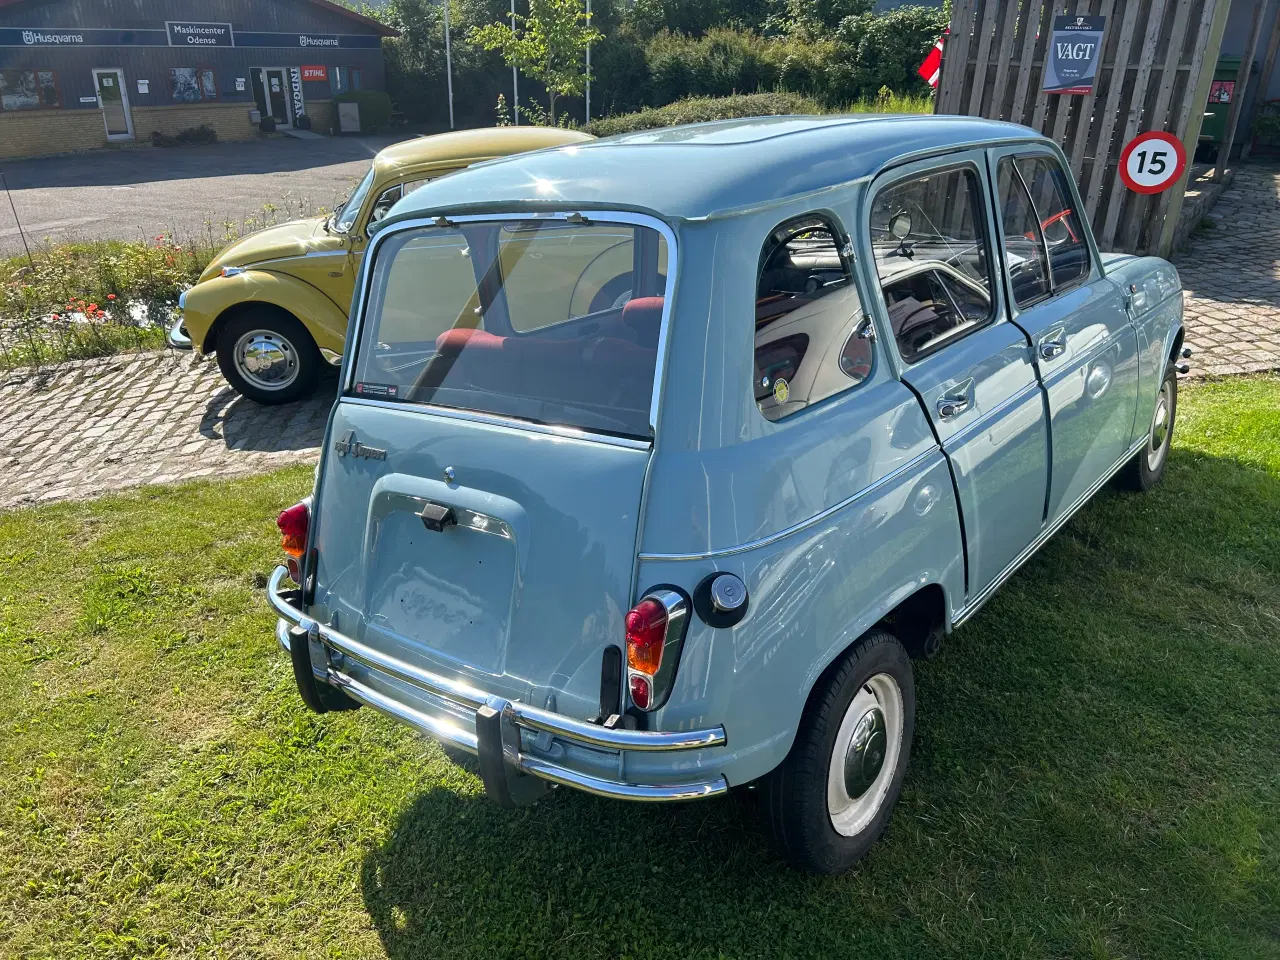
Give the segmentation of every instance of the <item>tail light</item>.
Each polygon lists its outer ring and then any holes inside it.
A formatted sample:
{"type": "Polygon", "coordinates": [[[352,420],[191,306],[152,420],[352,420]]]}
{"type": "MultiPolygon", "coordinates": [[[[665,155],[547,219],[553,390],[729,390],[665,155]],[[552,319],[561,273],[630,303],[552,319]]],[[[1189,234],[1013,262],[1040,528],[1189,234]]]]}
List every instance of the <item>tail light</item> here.
{"type": "Polygon", "coordinates": [[[308,498],[282,512],[277,519],[277,524],[282,536],[282,551],[296,561],[305,554],[309,528],[311,502],[308,498]]]}
{"type": "Polygon", "coordinates": [[[639,711],[653,711],[664,705],[671,693],[688,619],[689,602],[684,595],[672,589],[660,588],[647,594],[626,616],[627,687],[631,702],[639,711]]]}

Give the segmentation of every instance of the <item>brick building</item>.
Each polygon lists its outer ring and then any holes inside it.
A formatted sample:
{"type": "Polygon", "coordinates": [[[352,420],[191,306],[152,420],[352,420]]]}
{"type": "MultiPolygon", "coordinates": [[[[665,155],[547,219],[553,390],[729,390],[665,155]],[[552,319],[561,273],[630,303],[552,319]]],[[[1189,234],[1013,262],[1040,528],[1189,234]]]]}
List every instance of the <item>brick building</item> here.
{"type": "Polygon", "coordinates": [[[395,33],[377,22],[326,0],[0,0],[0,159],[100,147],[115,141],[146,141],[155,130],[169,135],[206,123],[224,140],[254,137],[253,116],[270,115],[286,130],[304,113],[317,131],[328,132],[335,125],[334,96],[351,89],[384,89],[384,69],[380,38],[395,33]]]}

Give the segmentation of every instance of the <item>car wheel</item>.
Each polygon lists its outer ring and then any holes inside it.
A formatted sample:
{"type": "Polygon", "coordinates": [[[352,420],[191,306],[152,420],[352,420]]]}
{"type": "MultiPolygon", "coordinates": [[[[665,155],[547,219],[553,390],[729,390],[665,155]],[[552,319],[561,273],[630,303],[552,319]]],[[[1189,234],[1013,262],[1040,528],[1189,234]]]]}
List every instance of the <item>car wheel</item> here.
{"type": "Polygon", "coordinates": [[[271,405],[291,402],[313,391],[320,369],[321,359],[315,342],[304,326],[294,317],[282,310],[263,307],[245,311],[232,318],[219,332],[216,349],[219,366],[227,382],[240,394],[261,404],[271,405]]]}
{"type": "Polygon", "coordinates": [[[762,799],[771,834],[782,856],[795,867],[814,873],[835,874],[853,867],[885,830],[900,792],[908,764],[914,726],[915,698],[912,668],[907,652],[893,635],[876,629],[865,636],[826,672],[808,702],[790,754],[765,782],[762,799]]]}
{"type": "Polygon", "coordinates": [[[1160,482],[1166,467],[1172,442],[1177,407],[1177,375],[1173,365],[1169,363],[1159,391],[1147,433],[1146,444],[1127,465],[1122,475],[1125,486],[1139,492],[1147,492],[1160,482]]]}

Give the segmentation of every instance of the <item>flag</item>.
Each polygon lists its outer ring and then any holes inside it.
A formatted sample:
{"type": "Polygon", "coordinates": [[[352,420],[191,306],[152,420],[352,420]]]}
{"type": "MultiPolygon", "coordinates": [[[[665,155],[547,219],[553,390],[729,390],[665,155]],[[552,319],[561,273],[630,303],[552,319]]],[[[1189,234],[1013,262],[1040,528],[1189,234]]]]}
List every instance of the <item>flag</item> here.
{"type": "Polygon", "coordinates": [[[938,85],[941,65],[944,37],[940,37],[918,69],[918,75],[932,87],[936,89],[938,85]]]}

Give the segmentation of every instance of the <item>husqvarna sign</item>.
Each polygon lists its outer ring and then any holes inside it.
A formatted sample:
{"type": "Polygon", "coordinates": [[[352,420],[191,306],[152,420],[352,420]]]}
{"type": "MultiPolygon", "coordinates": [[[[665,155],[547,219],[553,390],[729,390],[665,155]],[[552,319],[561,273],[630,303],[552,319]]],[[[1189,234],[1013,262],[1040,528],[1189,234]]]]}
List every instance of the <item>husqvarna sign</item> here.
{"type": "Polygon", "coordinates": [[[1095,82],[1100,61],[1105,18],[1101,16],[1056,16],[1045,65],[1043,89],[1045,93],[1064,94],[1090,94],[1095,82]]]}

